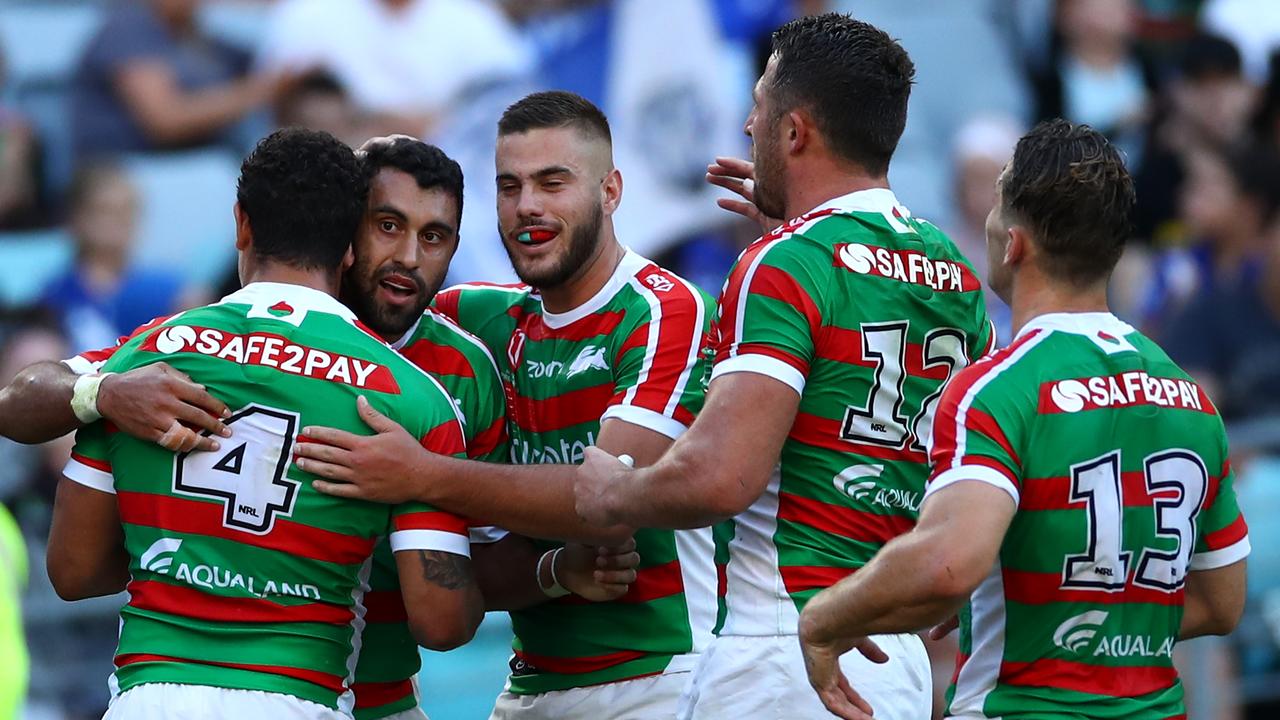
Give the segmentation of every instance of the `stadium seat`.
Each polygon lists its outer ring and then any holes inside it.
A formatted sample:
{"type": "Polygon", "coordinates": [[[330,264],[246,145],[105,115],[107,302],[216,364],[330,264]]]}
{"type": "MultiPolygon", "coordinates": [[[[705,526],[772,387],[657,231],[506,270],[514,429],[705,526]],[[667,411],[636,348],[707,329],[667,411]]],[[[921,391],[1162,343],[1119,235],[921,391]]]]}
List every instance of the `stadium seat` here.
{"type": "Polygon", "coordinates": [[[231,153],[211,150],[160,155],[133,155],[125,158],[123,164],[143,200],[137,241],[133,257],[139,266],[164,269],[177,273],[188,283],[205,284],[216,283],[235,261],[233,209],[239,164],[231,153]]]}

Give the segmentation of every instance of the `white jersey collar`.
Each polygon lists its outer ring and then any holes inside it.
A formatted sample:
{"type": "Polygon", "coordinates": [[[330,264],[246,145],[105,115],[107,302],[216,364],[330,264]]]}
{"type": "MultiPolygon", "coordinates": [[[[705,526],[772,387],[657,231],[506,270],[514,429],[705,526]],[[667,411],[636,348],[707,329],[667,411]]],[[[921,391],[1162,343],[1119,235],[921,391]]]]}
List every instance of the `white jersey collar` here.
{"type": "Polygon", "coordinates": [[[1111,312],[1059,312],[1039,315],[1027,322],[1017,333],[1016,340],[1035,330],[1058,331],[1078,335],[1093,336],[1100,332],[1106,333],[1117,338],[1122,338],[1134,332],[1135,328],[1119,319],[1111,312]]]}
{"type": "Polygon", "coordinates": [[[221,303],[247,304],[251,306],[250,316],[255,317],[261,316],[274,317],[287,321],[292,317],[300,318],[307,312],[320,312],[335,315],[353,323],[357,320],[354,313],[334,297],[322,291],[295,284],[268,282],[254,282],[222,299],[221,303]],[[283,302],[291,312],[285,316],[277,316],[265,312],[283,302]]]}
{"type": "Polygon", "coordinates": [[[831,210],[843,213],[861,212],[866,213],[881,213],[893,215],[895,208],[902,217],[910,217],[910,211],[900,204],[893,191],[888,188],[871,188],[850,193],[827,200],[804,215],[831,210]]]}
{"type": "Polygon", "coordinates": [[[562,328],[597,312],[608,304],[617,293],[642,269],[651,262],[628,248],[624,248],[624,256],[604,286],[589,299],[577,307],[562,313],[554,313],[547,310],[544,305],[542,311],[543,322],[549,327],[555,329],[562,328]]]}

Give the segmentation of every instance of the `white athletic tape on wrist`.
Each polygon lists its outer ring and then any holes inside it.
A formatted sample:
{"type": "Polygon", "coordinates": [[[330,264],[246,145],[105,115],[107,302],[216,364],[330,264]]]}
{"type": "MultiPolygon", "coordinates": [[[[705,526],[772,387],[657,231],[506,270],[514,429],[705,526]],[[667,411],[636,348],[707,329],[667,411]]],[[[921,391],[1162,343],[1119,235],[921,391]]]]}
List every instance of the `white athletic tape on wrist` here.
{"type": "Polygon", "coordinates": [[[635,468],[635,463],[634,458],[628,454],[623,454],[617,457],[621,463],[629,468],[635,468]]]}
{"type": "Polygon", "coordinates": [[[78,377],[73,387],[73,395],[71,401],[71,408],[75,416],[85,425],[99,420],[102,416],[97,407],[97,403],[101,382],[112,373],[86,374],[78,377]]]}

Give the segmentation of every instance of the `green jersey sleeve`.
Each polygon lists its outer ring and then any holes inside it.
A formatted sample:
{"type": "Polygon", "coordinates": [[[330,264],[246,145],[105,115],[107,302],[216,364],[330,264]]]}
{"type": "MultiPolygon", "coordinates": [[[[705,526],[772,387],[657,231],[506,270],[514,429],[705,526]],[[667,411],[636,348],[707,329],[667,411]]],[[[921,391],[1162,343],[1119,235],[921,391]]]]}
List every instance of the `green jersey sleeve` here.
{"type": "Polygon", "coordinates": [[[716,322],[715,367],[712,378],[738,371],[755,372],[782,380],[801,394],[815,354],[815,341],[822,324],[823,288],[831,258],[818,246],[800,238],[774,239],[767,236],[744,251],[731,271],[720,298],[716,322]]]}
{"type": "Polygon", "coordinates": [[[639,315],[629,332],[619,333],[620,344],[613,348],[615,354],[613,395],[601,419],[617,418],[676,439],[690,425],[702,406],[711,316],[708,297],[685,280],[650,263],[630,281],[647,304],[649,312],[639,315]]]}
{"type": "Polygon", "coordinates": [[[1189,568],[1194,571],[1214,569],[1230,565],[1246,557],[1250,551],[1247,525],[1239,507],[1234,489],[1234,473],[1228,459],[1217,474],[1211,473],[1204,506],[1197,524],[1197,537],[1189,568]]]}
{"type": "Polygon", "coordinates": [[[1023,471],[1017,448],[1022,447],[1030,425],[1025,408],[1035,408],[1004,384],[996,381],[1004,366],[1005,354],[998,353],[960,371],[944,389],[935,414],[930,446],[931,475],[927,485],[925,497],[955,482],[966,480],[979,480],[1006,491],[1017,505],[1020,501],[1023,471]]]}
{"type": "Polygon", "coordinates": [[[100,491],[115,494],[114,479],[109,458],[109,444],[107,421],[100,420],[83,427],[76,433],[75,443],[69,460],[63,471],[64,476],[73,481],[100,491]]]}

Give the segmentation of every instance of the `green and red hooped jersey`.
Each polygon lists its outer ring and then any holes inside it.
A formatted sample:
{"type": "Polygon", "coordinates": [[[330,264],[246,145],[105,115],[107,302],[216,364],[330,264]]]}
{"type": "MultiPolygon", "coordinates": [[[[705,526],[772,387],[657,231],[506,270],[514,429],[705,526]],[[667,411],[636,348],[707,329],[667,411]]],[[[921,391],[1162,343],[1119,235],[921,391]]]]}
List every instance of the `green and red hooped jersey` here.
{"type": "MultiPolygon", "coordinates": [[[[435,306],[482,340],[497,358],[507,398],[513,463],[580,463],[585,448],[594,444],[602,422],[613,417],[676,439],[701,408],[708,367],[709,298],[686,281],[629,250],[604,287],[581,306],[564,314],[545,311],[539,293],[526,286],[463,285],[439,293],[435,306]]],[[[572,596],[511,613],[516,634],[510,688],[515,694],[533,694],[616,681],[693,665],[695,653],[708,643],[716,620],[717,602],[711,529],[687,531],[642,529],[635,534],[641,561],[638,578],[625,597],[609,603],[587,603],[572,596]]]]}
{"type": "MultiPolygon", "coordinates": [[[[508,452],[504,397],[495,361],[483,343],[443,315],[429,309],[403,337],[390,345],[417,367],[433,376],[456,402],[461,417],[468,458],[494,462],[505,462],[508,452]]],[[[375,549],[360,657],[355,671],[355,720],[376,720],[419,706],[416,678],[422,666],[418,646],[408,628],[396,567],[389,543],[383,540],[375,549]]],[[[495,528],[472,528],[471,543],[496,541],[506,534],[495,528]]]]}
{"type": "Polygon", "coordinates": [[[1018,507],[994,567],[962,612],[958,670],[948,695],[949,715],[968,717],[1157,720],[1185,717],[1181,686],[1171,658],[1183,612],[1184,587],[1188,572],[1223,567],[1242,560],[1249,552],[1247,528],[1237,504],[1223,423],[1203,390],[1152,341],[1108,313],[1045,314],[1026,324],[1012,344],[959,373],[943,394],[933,430],[933,472],[926,498],[954,482],[982,481],[1007,491],[1018,507]]]}
{"type": "MultiPolygon", "coordinates": [[[[456,402],[462,421],[467,457],[501,463],[508,454],[504,399],[496,365],[484,344],[439,313],[428,309],[416,324],[391,346],[416,366],[432,375],[456,402]]],[[[361,651],[354,678],[354,713],[357,720],[377,720],[420,705],[415,679],[422,666],[418,647],[408,628],[395,565],[389,542],[384,538],[375,548],[369,590],[364,596],[365,624],[360,643],[361,651]]],[[[152,328],[168,318],[162,318],[121,339],[115,347],[84,353],[63,362],[81,374],[94,372],[133,336],[152,328]]],[[[490,542],[503,536],[500,530],[472,529],[472,542],[490,542]]]]}
{"type": "Polygon", "coordinates": [[[360,394],[435,451],[460,456],[465,446],[457,410],[441,385],[362,328],[348,309],[326,294],[296,285],[255,283],[215,304],[182,313],[139,332],[104,359],[103,371],[124,371],[162,360],[201,383],[234,410],[228,422],[234,433],[217,452],[174,453],[130,437],[101,421],[82,428],[65,473],[69,479],[116,495],[130,561],[129,599],[121,613],[121,631],[112,688],[116,693],[144,683],[162,682],[281,692],[351,713],[353,680],[366,612],[365,600],[376,543],[387,536],[392,550],[436,550],[470,555],[465,520],[420,504],[391,507],[324,496],[310,487],[310,476],[292,465],[292,449],[301,428],[314,423],[366,434],[371,432],[358,417],[354,399],[360,394]]]}
{"type": "Polygon", "coordinates": [[[719,304],[714,379],[733,372],[755,372],[786,383],[800,395],[799,411],[782,449],[780,468],[759,500],[735,519],[724,576],[727,615],[721,633],[736,635],[795,634],[799,611],[811,596],[862,567],[886,542],[914,527],[928,474],[926,449],[931,421],[942,386],[952,374],[988,352],[994,339],[977,276],[952,242],[931,224],[912,217],[888,189],[871,189],[836,198],[771,232],[744,251],[727,279],[719,304]]]}

